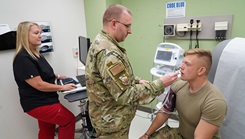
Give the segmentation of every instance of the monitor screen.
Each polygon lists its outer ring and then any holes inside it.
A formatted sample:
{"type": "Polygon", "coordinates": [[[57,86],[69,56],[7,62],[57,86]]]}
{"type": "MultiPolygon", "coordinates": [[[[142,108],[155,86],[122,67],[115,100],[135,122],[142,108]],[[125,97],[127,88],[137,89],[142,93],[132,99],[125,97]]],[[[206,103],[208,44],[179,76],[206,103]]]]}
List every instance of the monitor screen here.
{"type": "Polygon", "coordinates": [[[163,51],[159,50],[157,53],[156,58],[157,60],[164,61],[169,61],[170,62],[171,61],[172,53],[171,51],[163,51]]]}
{"type": "Polygon", "coordinates": [[[85,65],[86,65],[86,61],[87,55],[90,45],[90,39],[82,36],[80,36],[78,37],[79,43],[79,60],[85,65]]]}

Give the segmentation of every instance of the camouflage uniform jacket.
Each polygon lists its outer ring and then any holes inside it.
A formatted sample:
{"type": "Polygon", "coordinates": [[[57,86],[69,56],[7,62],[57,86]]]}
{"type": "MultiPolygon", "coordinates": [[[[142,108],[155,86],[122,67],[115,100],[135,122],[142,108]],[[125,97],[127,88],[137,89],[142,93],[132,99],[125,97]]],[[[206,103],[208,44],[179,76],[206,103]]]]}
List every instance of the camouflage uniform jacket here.
{"type": "Polygon", "coordinates": [[[148,83],[142,84],[138,84],[140,78],[133,75],[133,71],[126,54],[126,50],[119,45],[115,40],[103,31],[97,35],[90,48],[88,54],[87,58],[85,71],[86,79],[86,87],[88,95],[89,103],[89,113],[92,124],[95,129],[96,129],[97,135],[104,135],[117,134],[122,135],[128,134],[129,127],[132,120],[135,115],[137,105],[150,103],[155,97],[159,95],[164,91],[164,87],[160,79],[155,80],[148,83]]]}

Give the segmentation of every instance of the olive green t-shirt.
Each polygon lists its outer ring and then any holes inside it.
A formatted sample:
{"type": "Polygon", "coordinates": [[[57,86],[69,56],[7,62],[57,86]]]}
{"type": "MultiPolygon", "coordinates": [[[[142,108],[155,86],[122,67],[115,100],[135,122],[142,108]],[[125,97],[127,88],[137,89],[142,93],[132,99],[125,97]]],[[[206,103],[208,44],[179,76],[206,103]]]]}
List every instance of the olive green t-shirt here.
{"type": "MultiPolygon", "coordinates": [[[[189,83],[181,80],[177,82],[172,86],[172,90],[176,93],[177,98],[176,103],[176,110],[178,111],[179,119],[179,130],[183,137],[187,139],[193,139],[194,137],[194,132],[201,118],[202,119],[209,123],[217,126],[221,126],[224,120],[227,110],[227,104],[224,97],[220,91],[213,85],[209,82],[207,82],[205,86],[196,92],[192,93],[190,93],[189,88],[189,83]]],[[[215,134],[213,138],[215,139],[219,139],[220,138],[220,134],[219,129],[215,134]]]]}

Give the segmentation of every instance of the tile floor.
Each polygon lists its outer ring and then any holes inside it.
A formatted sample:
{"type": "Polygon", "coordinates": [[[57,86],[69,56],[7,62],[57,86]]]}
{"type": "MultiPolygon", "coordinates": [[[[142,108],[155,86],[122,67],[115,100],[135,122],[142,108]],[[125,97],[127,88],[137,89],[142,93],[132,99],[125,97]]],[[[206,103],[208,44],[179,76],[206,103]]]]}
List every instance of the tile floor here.
{"type": "MultiPolygon", "coordinates": [[[[151,123],[151,115],[149,113],[143,112],[138,110],[136,113],[136,115],[132,122],[129,135],[129,139],[137,139],[146,132],[146,131],[150,125],[151,123]]],[[[170,119],[168,121],[168,125],[172,127],[178,127],[179,124],[178,121],[170,119]]],[[[82,135],[82,134],[78,132],[76,132],[75,137],[75,139],[89,139],[91,138],[86,138],[80,135],[82,135]]],[[[78,122],[77,125],[77,127],[81,127],[80,122],[78,122]]],[[[58,139],[56,136],[55,139],[58,139]]],[[[80,130],[81,132],[81,129],[80,130]]]]}

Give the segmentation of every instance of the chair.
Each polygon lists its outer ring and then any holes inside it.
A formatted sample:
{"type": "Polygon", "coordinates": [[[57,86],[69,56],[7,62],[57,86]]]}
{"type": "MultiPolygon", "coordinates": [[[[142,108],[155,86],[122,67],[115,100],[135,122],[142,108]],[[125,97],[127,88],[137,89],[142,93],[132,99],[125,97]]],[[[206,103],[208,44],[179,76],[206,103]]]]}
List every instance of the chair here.
{"type": "Polygon", "coordinates": [[[82,120],[82,127],[81,131],[77,131],[83,134],[80,137],[80,139],[92,139],[96,138],[96,134],[94,128],[93,128],[89,118],[88,109],[88,105],[87,94],[86,90],[82,90],[84,91],[79,91],[75,93],[66,94],[64,97],[66,99],[70,102],[80,101],[80,105],[79,106],[81,109],[81,113],[79,113],[76,117],[76,122],[82,120]]]}
{"type": "Polygon", "coordinates": [[[213,62],[209,77],[210,82],[213,82],[214,85],[221,90],[226,99],[228,108],[227,114],[223,124],[220,129],[222,139],[238,139],[245,138],[244,129],[245,125],[245,121],[243,117],[245,114],[245,109],[243,108],[245,105],[245,100],[244,102],[245,94],[244,92],[245,88],[245,59],[244,55],[245,51],[245,47],[244,46],[245,42],[245,38],[233,38],[235,39],[228,40],[220,43],[214,48],[212,52],[213,58],[213,62]]]}

